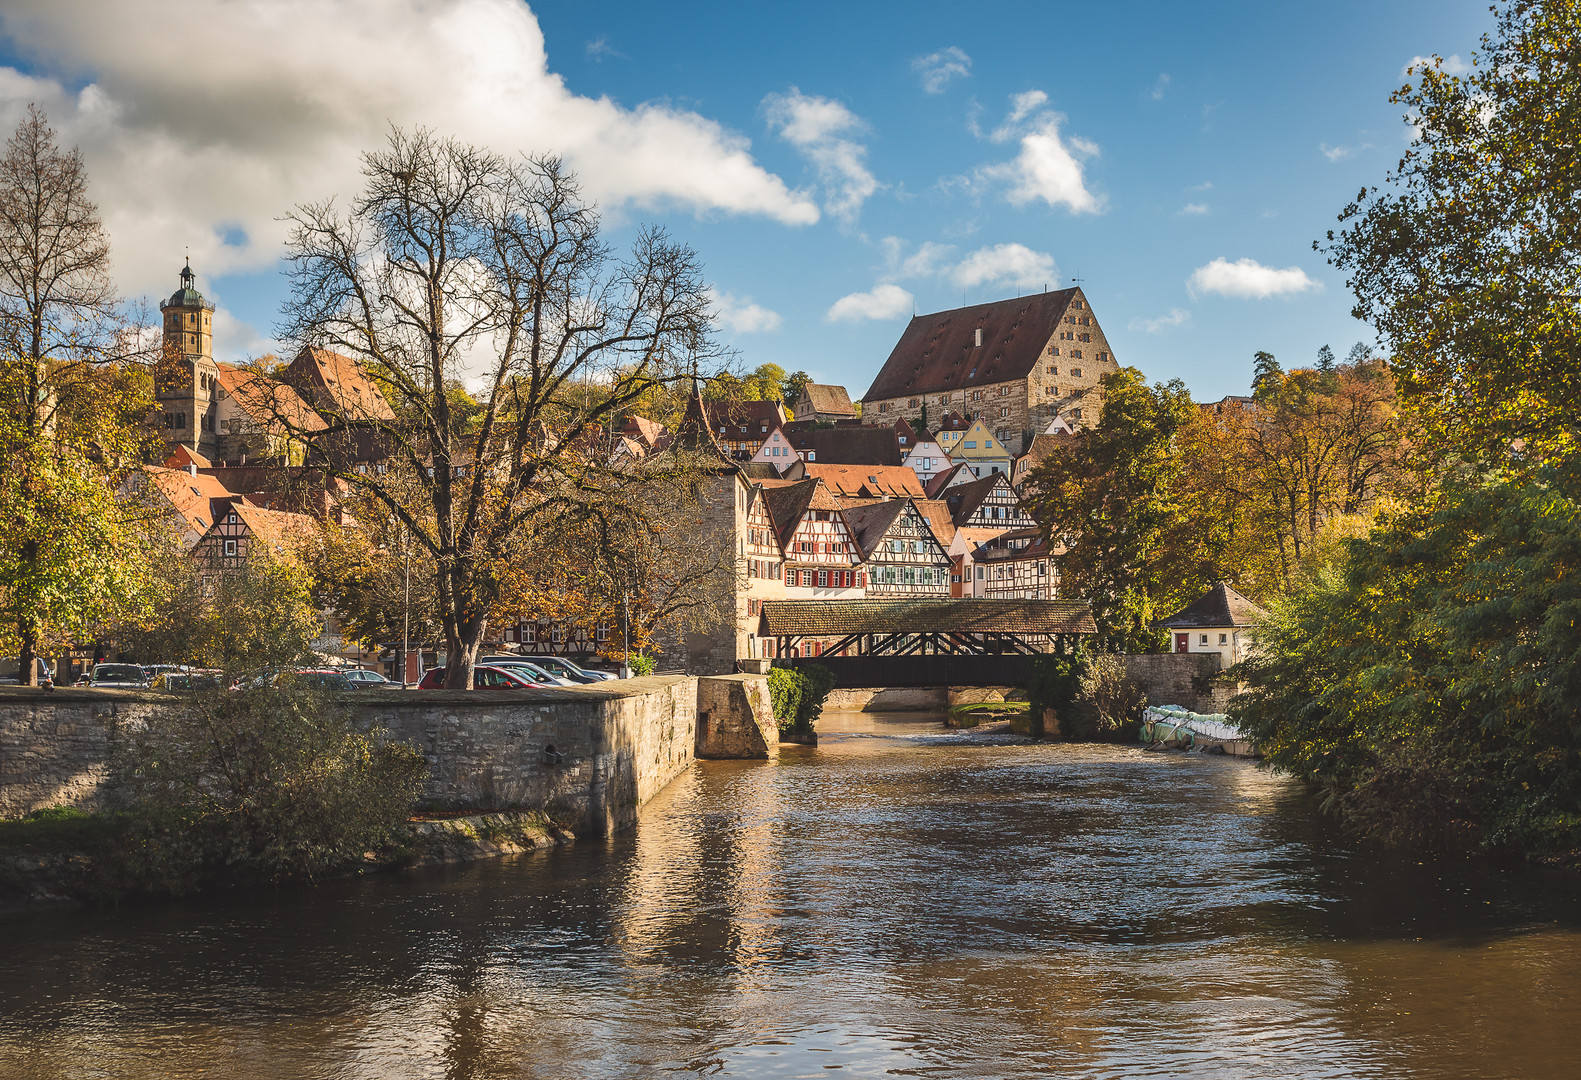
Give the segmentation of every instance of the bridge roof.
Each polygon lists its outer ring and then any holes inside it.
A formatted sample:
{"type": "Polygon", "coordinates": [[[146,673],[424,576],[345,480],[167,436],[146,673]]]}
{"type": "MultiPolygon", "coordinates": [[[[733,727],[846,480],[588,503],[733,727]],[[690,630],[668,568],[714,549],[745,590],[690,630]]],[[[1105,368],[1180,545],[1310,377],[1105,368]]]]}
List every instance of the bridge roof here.
{"type": "Polygon", "coordinates": [[[1009,599],[942,599],[920,597],[889,600],[813,600],[763,601],[759,636],[779,636],[914,633],[1010,634],[1015,635],[1094,634],[1097,629],[1088,603],[1077,601],[1009,599]]]}

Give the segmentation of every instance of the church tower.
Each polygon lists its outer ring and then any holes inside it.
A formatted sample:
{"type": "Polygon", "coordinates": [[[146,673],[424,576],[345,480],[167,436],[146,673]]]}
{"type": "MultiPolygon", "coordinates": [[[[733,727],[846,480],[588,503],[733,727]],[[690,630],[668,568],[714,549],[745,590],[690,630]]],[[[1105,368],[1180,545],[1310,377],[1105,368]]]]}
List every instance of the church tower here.
{"type": "Polygon", "coordinates": [[[217,415],[218,367],[213,358],[212,319],[214,306],[197,291],[189,261],[180,274],[181,287],[160,305],[162,316],[162,355],[156,379],[156,398],[167,448],[184,445],[211,459],[218,451],[217,415]]]}

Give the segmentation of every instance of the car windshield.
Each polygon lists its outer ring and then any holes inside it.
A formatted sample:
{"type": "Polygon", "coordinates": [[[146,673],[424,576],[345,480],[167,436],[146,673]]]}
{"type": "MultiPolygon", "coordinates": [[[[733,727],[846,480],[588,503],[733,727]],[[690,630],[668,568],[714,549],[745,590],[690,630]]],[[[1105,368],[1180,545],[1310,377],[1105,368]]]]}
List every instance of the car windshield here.
{"type": "Polygon", "coordinates": [[[92,677],[94,681],[139,682],[144,681],[144,674],[141,667],[133,665],[109,664],[104,664],[94,667],[92,677]]]}

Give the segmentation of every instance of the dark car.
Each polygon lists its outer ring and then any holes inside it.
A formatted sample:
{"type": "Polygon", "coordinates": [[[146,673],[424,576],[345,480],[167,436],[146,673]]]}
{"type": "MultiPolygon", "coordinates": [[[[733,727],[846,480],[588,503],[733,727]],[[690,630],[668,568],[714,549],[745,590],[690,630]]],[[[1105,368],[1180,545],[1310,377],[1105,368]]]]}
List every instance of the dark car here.
{"type": "MultiPolygon", "coordinates": [[[[22,681],[21,676],[21,665],[19,657],[7,657],[0,660],[0,685],[20,685],[22,681]]],[[[53,687],[53,679],[47,663],[43,658],[35,657],[38,686],[53,687]]]]}
{"type": "Polygon", "coordinates": [[[105,663],[95,665],[79,684],[97,688],[130,689],[146,688],[148,684],[142,666],[134,664],[105,663]]]}
{"type": "MultiPolygon", "coordinates": [[[[532,681],[524,674],[501,667],[487,665],[474,667],[474,689],[536,689],[547,688],[545,684],[532,681]]],[[[426,672],[416,689],[443,689],[445,670],[439,666],[426,672]]]]}
{"type": "Polygon", "coordinates": [[[362,684],[353,682],[343,669],[299,669],[291,673],[291,677],[300,685],[327,692],[344,692],[360,688],[362,684]]]}
{"type": "Polygon", "coordinates": [[[386,689],[400,687],[399,683],[393,682],[378,672],[360,668],[344,669],[344,674],[355,689],[386,689]]]}
{"type": "Polygon", "coordinates": [[[163,673],[154,679],[152,688],[174,693],[198,692],[218,690],[224,686],[223,674],[215,671],[196,670],[194,671],[179,671],[163,673]]]}

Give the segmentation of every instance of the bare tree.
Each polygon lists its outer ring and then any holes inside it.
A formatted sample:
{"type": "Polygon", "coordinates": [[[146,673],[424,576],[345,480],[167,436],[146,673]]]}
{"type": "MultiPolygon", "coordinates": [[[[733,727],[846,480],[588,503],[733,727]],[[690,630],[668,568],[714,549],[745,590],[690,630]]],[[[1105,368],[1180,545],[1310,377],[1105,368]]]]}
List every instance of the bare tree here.
{"type": "Polygon", "coordinates": [[[118,475],[137,461],[146,435],[147,374],[130,360],[148,361],[142,336],[124,315],[111,281],[109,242],[96,206],[88,197],[86,172],[77,150],[62,151],[42,111],[31,106],[0,157],[0,458],[5,464],[0,493],[0,598],[15,634],[23,681],[35,683],[37,654],[45,632],[79,630],[103,611],[106,601],[125,586],[126,521],[109,493],[118,475]]]}
{"type": "Polygon", "coordinates": [[[445,686],[471,688],[473,667],[505,566],[529,556],[540,533],[623,510],[630,500],[609,505],[606,430],[654,384],[715,357],[708,296],[695,253],[655,230],[642,230],[629,257],[617,260],[599,237],[599,216],[581,200],[575,180],[554,157],[513,160],[420,130],[392,132],[385,150],[364,155],[365,189],[344,212],[331,201],[299,207],[291,216],[292,297],[283,326],[284,336],[349,355],[359,361],[393,406],[394,419],[372,416],[346,401],[328,401],[329,432],[314,439],[332,471],[393,513],[433,560],[447,660],[445,686]],[[390,455],[387,471],[360,470],[331,448],[333,440],[371,433],[390,455]],[[458,418],[452,392],[460,379],[472,386],[476,412],[458,418]]]}

